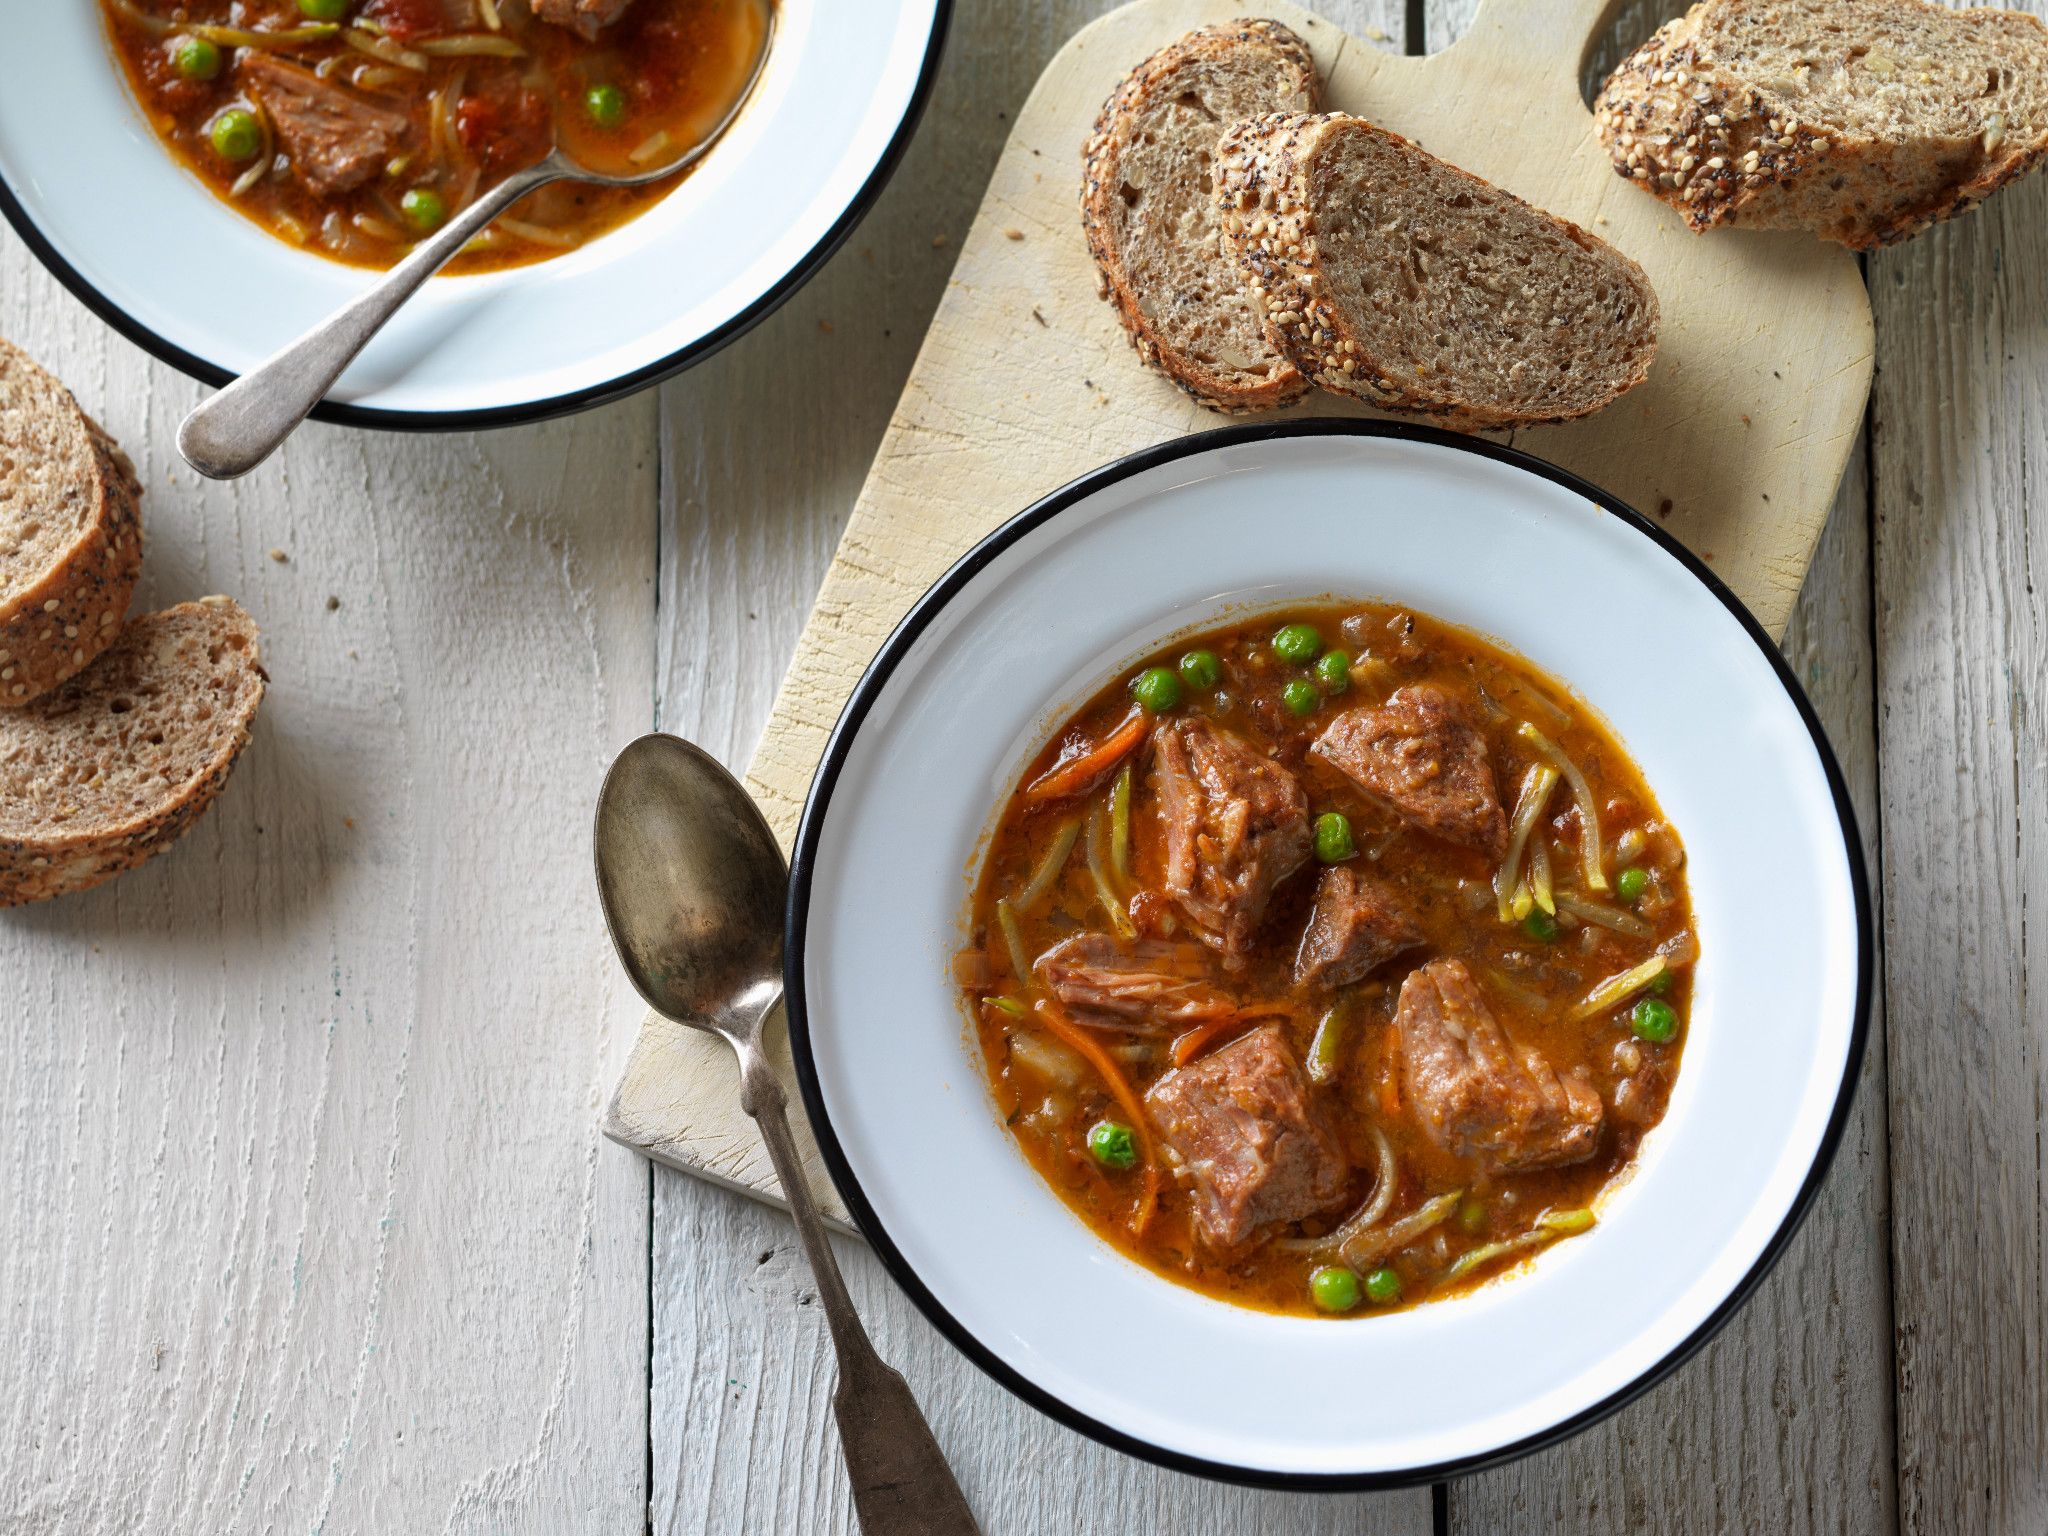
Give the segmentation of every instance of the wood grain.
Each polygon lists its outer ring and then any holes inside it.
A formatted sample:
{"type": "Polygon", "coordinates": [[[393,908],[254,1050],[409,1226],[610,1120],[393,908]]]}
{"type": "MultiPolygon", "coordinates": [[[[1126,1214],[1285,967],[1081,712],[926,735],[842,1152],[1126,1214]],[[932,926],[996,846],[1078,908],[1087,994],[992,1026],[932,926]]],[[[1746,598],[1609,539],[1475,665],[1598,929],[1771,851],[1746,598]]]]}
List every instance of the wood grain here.
{"type": "Polygon", "coordinates": [[[645,725],[653,654],[653,398],[542,429],[481,437],[398,439],[311,427],[258,475],[231,487],[198,484],[175,459],[173,431],[198,389],[111,335],[0,233],[0,329],[53,367],[133,453],[146,483],[146,605],[226,590],[260,623],[272,686],[246,755],[221,800],[178,849],[94,893],[0,916],[0,1316],[0,1530],[27,1536],[146,1532],[638,1532],[644,1515],[647,1170],[598,1137],[593,1120],[639,1012],[616,975],[588,882],[587,814],[610,750],[645,725]]]}
{"type": "Polygon", "coordinates": [[[1873,407],[1882,772],[1900,1526],[1911,1532],[2048,1530],[2048,1184],[2041,1131],[2048,1102],[2048,994],[2036,982],[2039,914],[2048,904],[2048,617],[2037,563],[2048,536],[2048,183],[2038,175],[2003,192],[1974,214],[1870,260],[1870,284],[1885,355],[1873,407]]]}
{"type": "MultiPolygon", "coordinates": [[[[1018,105],[1046,61],[1104,0],[1041,0],[1028,6],[958,7],[946,65],[925,126],[887,194],[840,255],[771,322],[665,390],[660,696],[662,724],[740,765],[757,741],[805,612],[825,572],[1018,105]]],[[[659,1536],[721,1536],[738,1531],[850,1536],[854,1529],[829,1408],[829,1347],[790,1225],[781,1213],[691,1178],[655,1170],[652,1525],[659,1536]]],[[[926,1324],[861,1243],[838,1245],[854,1296],[886,1356],[908,1374],[990,1535],[1130,1536],[1152,1532],[1210,1536],[1422,1536],[1431,1529],[1428,1492],[1323,1498],[1252,1493],[1163,1472],[1104,1449],[1033,1411],[975,1370],[926,1324]]],[[[1320,11],[1363,35],[1400,36],[1398,2],[1321,4],[1320,11]]]]}

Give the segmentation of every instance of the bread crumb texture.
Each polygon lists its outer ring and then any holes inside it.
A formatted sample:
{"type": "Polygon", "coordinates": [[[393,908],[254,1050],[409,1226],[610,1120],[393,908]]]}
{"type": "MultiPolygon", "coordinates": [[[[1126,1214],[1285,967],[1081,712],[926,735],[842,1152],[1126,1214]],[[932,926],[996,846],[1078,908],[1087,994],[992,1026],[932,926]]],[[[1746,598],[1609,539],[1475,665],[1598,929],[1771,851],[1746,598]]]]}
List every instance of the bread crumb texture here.
{"type": "Polygon", "coordinates": [[[1966,210],[2048,158],[2048,25],[2023,12],[1988,9],[1955,10],[1918,0],[1705,0],[1660,30],[1615,70],[1595,102],[1595,127],[1618,175],[1676,208],[1696,233],[1723,225],[1807,229],[1856,250],[1896,243],[1966,210]]]}
{"type": "Polygon", "coordinates": [[[1314,110],[1321,90],[1311,54],[1298,35],[1274,21],[1242,20],[1193,31],[1140,63],[1112,91],[1084,147],[1082,222],[1101,287],[1141,360],[1205,406],[1231,414],[1286,405],[1306,393],[1307,380],[1267,336],[1219,237],[1213,193],[1217,140],[1235,120],[1273,112],[1314,110]]]}
{"type": "Polygon", "coordinates": [[[22,709],[0,713],[0,907],[88,888],[161,852],[187,831],[220,792],[245,744],[265,686],[256,627],[233,600],[217,596],[136,618],[86,670],[22,709]]]}
{"type": "Polygon", "coordinates": [[[127,611],[141,566],[140,485],[128,460],[58,381],[11,344],[0,340],[0,710],[26,705],[82,670],[110,644],[127,611]]]}

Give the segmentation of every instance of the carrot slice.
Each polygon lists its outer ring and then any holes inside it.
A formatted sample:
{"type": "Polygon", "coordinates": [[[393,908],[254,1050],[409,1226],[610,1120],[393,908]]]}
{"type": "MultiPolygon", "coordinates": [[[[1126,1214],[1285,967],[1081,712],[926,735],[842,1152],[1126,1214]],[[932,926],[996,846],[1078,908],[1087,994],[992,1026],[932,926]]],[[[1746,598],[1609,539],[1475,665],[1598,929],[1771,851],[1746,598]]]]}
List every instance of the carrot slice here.
{"type": "Polygon", "coordinates": [[[1159,1165],[1143,1106],[1127,1078],[1102,1045],[1071,1019],[1056,1001],[1043,997],[1034,1005],[1038,1021],[1093,1066],[1131,1121],[1131,1127],[1141,1149],[1144,1165],[1145,1186],[1139,1208],[1130,1227],[1135,1235],[1143,1235],[1157,1201],[1160,1185],[1159,1165]]]}
{"type": "Polygon", "coordinates": [[[1222,1035],[1229,1031],[1240,1028],[1249,1022],[1250,1016],[1243,1014],[1231,1014],[1205,1021],[1177,1037],[1172,1043],[1171,1058],[1175,1068],[1184,1066],[1201,1054],[1222,1035]]]}
{"type": "Polygon", "coordinates": [[[1056,763],[1022,791],[1025,803],[1034,804],[1076,796],[1092,789],[1118,767],[1143,739],[1146,733],[1145,711],[1139,706],[1099,743],[1056,763]]]}

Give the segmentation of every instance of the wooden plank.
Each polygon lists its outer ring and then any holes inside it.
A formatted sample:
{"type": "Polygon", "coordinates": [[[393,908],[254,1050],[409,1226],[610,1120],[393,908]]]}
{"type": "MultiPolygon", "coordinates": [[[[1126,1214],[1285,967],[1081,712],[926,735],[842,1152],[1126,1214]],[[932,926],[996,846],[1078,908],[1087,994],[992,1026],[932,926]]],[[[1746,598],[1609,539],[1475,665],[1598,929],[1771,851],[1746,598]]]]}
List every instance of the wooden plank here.
{"type": "MultiPolygon", "coordinates": [[[[1450,1486],[1451,1530],[1487,1534],[1508,1529],[1678,1533],[1702,1530],[1885,1531],[1895,1525],[1888,1274],[1884,1050],[1874,1039],[1860,1074],[1856,1107],[1829,1179],[1786,1257],[1737,1317],[1699,1357],[1645,1398],[1581,1437],[1530,1459],[1450,1486]]],[[[1841,759],[1875,869],[1878,811],[1868,483],[1863,445],[1858,443],[1794,615],[1784,646],[1841,759]]],[[[1470,19],[1471,0],[1430,0],[1425,11],[1431,48],[1446,46],[1470,19]]],[[[1613,26],[1624,51],[1674,8],[1654,4],[1628,6],[1613,26]]],[[[1596,52],[1596,68],[1619,56],[1611,45],[1596,52]]]]}
{"type": "MultiPolygon", "coordinates": [[[[664,391],[668,502],[661,566],[661,723],[740,764],[752,750],[796,638],[1015,112],[1046,59],[1106,0],[1040,0],[1031,6],[958,6],[945,71],[925,125],[894,184],[846,250],[772,322],[664,391]]],[[[829,1405],[830,1345],[786,1217],[721,1189],[657,1168],[655,1190],[652,1526],[660,1536],[782,1531],[848,1536],[855,1531],[829,1405]]],[[[1253,1493],[1163,1472],[1106,1450],[1037,1414],[983,1376],[927,1325],[862,1244],[839,1243],[854,1296],[886,1356],[907,1372],[989,1532],[1119,1536],[1140,1532],[1421,1536],[1431,1528],[1428,1492],[1318,1499],[1253,1493]]],[[[1332,20],[1398,38],[1400,4],[1321,4],[1332,20]]]]}
{"type": "Polygon", "coordinates": [[[2048,536],[2048,181],[2039,175],[2000,194],[1974,214],[1870,260],[1871,291],[1885,351],[1875,402],[1875,540],[1885,846],[1889,1069],[1900,1525],[1911,1532],[2048,1530],[2048,1178],[2043,1169],[2042,1121],[2048,1098],[2048,994],[2030,978],[2031,916],[2048,907],[2048,719],[2048,620],[2037,564],[2048,536]]]}
{"type": "Polygon", "coordinates": [[[0,1529],[23,1533],[246,1531],[639,1532],[644,1510],[647,1170],[599,1138],[593,1121],[639,1010],[613,962],[588,883],[588,810],[611,750],[645,725],[653,654],[653,398],[565,423],[484,437],[396,438],[309,427],[274,465],[234,487],[200,484],[176,461],[172,433],[198,388],[115,338],[0,234],[0,329],[54,367],[134,454],[147,486],[148,605],[222,590],[243,598],[261,626],[272,687],[244,760],[220,802],[179,849],[95,893],[0,915],[0,1140],[9,1174],[0,1184],[0,1446],[0,1529]]]}

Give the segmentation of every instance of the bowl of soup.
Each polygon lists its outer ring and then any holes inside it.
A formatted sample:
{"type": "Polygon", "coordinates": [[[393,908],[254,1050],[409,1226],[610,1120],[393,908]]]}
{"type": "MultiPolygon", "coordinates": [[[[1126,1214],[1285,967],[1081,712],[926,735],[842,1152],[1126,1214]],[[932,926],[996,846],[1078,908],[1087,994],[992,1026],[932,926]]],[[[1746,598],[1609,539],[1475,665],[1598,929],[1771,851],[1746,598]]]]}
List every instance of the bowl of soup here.
{"type": "Polygon", "coordinates": [[[1665,533],[1574,476],[1484,441],[1389,423],[1319,422],[1225,430],[1133,455],[1051,495],[992,534],[920,601],[862,678],[825,754],[794,848],[787,977],[793,1057],[826,1162],[863,1231],[932,1320],[996,1378],[1058,1418],[1132,1453],[1202,1474],[1282,1487],[1363,1487],[1439,1478],[1533,1449],[1611,1412],[1696,1350],[1767,1271],[1816,1189],[1845,1117],[1869,1012],[1869,894],[1840,774],[1794,679],[1736,599],[1665,533]]]}
{"type": "Polygon", "coordinates": [[[945,0],[896,0],[856,10],[801,0],[98,0],[27,11],[0,95],[0,207],[59,278],[132,339],[210,383],[243,372],[345,303],[478,196],[557,145],[600,172],[635,173],[711,144],[686,173],[637,189],[559,183],[523,199],[473,242],[352,365],[318,415],[370,425],[445,428],[539,418],[628,393],[711,353],[793,293],[853,228],[892,170],[930,87],[946,14],[945,0]]]}

